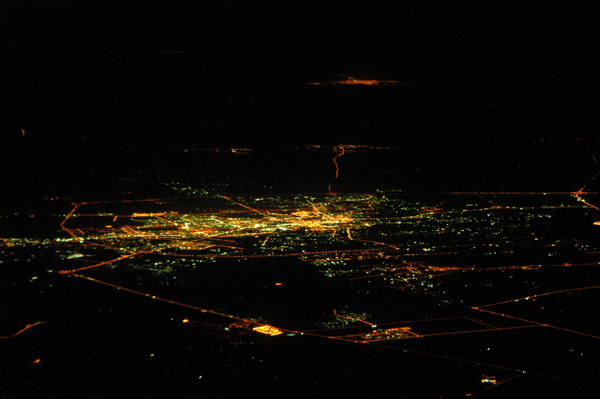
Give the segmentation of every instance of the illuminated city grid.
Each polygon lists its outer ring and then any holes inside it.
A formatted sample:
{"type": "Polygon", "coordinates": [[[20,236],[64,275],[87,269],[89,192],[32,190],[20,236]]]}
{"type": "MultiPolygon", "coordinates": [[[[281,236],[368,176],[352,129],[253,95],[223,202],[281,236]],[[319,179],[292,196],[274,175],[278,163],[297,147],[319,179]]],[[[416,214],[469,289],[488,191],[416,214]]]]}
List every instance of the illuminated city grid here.
{"type": "MultiPolygon", "coordinates": [[[[550,329],[595,340],[600,339],[600,331],[521,316],[520,306],[543,301],[549,297],[599,289],[598,285],[561,286],[536,277],[543,271],[598,267],[600,248],[594,239],[600,224],[594,198],[597,193],[581,190],[574,192],[458,192],[418,194],[392,190],[369,193],[335,193],[330,185],[326,193],[312,194],[229,195],[207,194],[183,197],[112,201],[75,202],[60,224],[62,237],[41,239],[5,238],[1,241],[6,250],[22,247],[52,248],[63,259],[59,269],[48,272],[96,283],[108,288],[163,302],[191,311],[182,323],[193,324],[205,314],[217,319],[221,330],[236,334],[255,333],[273,337],[289,337],[304,335],[359,344],[389,347],[394,342],[527,329],[550,329]],[[277,267],[285,268],[285,262],[294,260],[310,265],[319,278],[333,281],[350,293],[324,296],[315,309],[292,308],[288,311],[273,311],[273,304],[258,303],[240,306],[213,296],[209,304],[178,299],[178,289],[156,292],[156,284],[176,287],[189,279],[179,273],[196,273],[214,264],[277,260],[277,267]],[[445,281],[471,275],[491,286],[498,276],[520,272],[527,282],[508,293],[490,289],[488,302],[456,300],[457,294],[448,290],[445,281]],[[386,296],[430,298],[438,310],[424,303],[426,311],[406,312],[416,318],[400,319],[385,312],[395,307],[387,303],[362,304],[360,300],[350,301],[351,295],[364,296],[381,290],[386,296]],[[133,273],[140,282],[135,287],[127,276],[133,273]],[[564,231],[565,222],[577,226],[571,231],[564,231]],[[293,316],[304,311],[304,317],[293,316]]],[[[480,383],[492,387],[526,374],[554,378],[535,371],[471,361],[510,372],[499,382],[495,376],[482,375],[480,383]]],[[[334,182],[340,175],[338,158],[354,151],[390,149],[361,146],[341,145],[333,147],[334,182]]],[[[259,286],[284,293],[294,281],[264,277],[259,286]]],[[[14,337],[45,321],[37,321],[2,339],[14,337]]],[[[233,153],[248,154],[252,149],[231,149],[233,153]]],[[[206,288],[206,282],[199,280],[192,285],[206,288]]]]}

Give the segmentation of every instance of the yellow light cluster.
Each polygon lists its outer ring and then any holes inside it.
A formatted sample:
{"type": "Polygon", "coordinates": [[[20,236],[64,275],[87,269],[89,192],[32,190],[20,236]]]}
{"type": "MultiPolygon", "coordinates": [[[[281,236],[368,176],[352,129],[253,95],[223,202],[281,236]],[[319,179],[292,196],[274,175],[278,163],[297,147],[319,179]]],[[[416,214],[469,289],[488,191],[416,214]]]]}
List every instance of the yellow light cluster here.
{"type": "Polygon", "coordinates": [[[255,327],[254,326],[253,331],[264,334],[272,336],[276,336],[284,333],[280,330],[272,326],[267,325],[263,325],[261,326],[255,327]]]}

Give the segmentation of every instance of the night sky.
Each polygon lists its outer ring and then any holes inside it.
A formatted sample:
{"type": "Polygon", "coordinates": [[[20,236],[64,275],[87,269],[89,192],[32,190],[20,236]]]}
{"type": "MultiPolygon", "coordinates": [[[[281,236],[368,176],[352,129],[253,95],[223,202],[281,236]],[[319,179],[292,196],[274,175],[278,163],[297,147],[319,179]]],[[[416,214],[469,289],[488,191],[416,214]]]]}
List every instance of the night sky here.
{"type": "Polygon", "coordinates": [[[159,2],[115,4],[91,8],[66,3],[5,4],[0,20],[2,58],[0,80],[3,95],[0,158],[5,182],[46,173],[51,179],[72,172],[84,177],[91,169],[117,175],[140,164],[147,165],[165,158],[163,168],[169,168],[169,152],[192,147],[244,146],[280,149],[312,144],[354,144],[410,146],[419,151],[426,144],[429,149],[496,143],[511,149],[536,140],[568,140],[593,137],[599,128],[595,113],[599,83],[598,31],[595,27],[595,9],[582,2],[568,5],[556,2],[494,3],[484,6],[468,2],[426,2],[330,4],[326,6],[292,4],[285,6],[264,1],[253,7],[185,2],[174,5],[159,2]],[[348,78],[395,80],[403,83],[401,87],[313,87],[304,83],[348,78]]]}
{"type": "Polygon", "coordinates": [[[314,142],[396,144],[414,140],[473,141],[488,139],[501,141],[519,138],[592,136],[598,127],[594,114],[596,93],[598,89],[595,14],[586,8],[547,5],[478,7],[441,5],[292,7],[262,5],[253,8],[184,6],[66,7],[6,8],[2,15],[2,86],[5,100],[3,130],[5,136],[21,129],[29,130],[35,145],[118,150],[126,143],[147,149],[192,145],[294,145],[314,142]],[[338,79],[344,76],[398,80],[408,85],[397,90],[317,90],[302,83],[338,79]]]}

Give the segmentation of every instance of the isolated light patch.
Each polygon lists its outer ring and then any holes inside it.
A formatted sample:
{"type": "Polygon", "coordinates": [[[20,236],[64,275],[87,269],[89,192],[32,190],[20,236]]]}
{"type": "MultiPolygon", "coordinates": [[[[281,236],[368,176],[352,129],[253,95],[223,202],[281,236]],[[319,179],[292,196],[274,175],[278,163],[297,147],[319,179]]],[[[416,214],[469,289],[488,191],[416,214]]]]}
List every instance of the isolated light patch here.
{"type": "Polygon", "coordinates": [[[280,330],[272,326],[266,325],[261,326],[255,327],[254,326],[253,331],[264,334],[272,336],[283,334],[284,333],[280,330]]]}
{"type": "Polygon", "coordinates": [[[316,86],[323,85],[350,85],[373,86],[384,86],[386,85],[391,86],[403,83],[399,81],[390,80],[368,79],[356,79],[352,77],[348,77],[348,78],[340,80],[319,82],[311,82],[306,85],[312,85],[316,86]]]}
{"type": "Polygon", "coordinates": [[[345,75],[340,75],[344,78],[342,79],[327,81],[321,81],[304,83],[305,85],[316,86],[330,86],[334,85],[345,86],[424,86],[428,84],[426,82],[406,81],[388,80],[384,80],[373,78],[356,78],[351,76],[345,75]]]}

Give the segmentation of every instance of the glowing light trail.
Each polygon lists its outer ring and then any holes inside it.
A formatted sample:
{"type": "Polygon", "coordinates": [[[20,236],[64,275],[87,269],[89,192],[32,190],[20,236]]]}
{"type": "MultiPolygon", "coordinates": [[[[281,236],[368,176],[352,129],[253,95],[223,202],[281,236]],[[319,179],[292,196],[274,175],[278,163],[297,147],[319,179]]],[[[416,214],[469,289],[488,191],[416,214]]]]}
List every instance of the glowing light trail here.
{"type": "Polygon", "coordinates": [[[30,324],[28,324],[23,328],[15,333],[11,335],[4,336],[0,336],[0,339],[8,339],[13,338],[36,326],[47,323],[44,321],[37,321],[37,322],[30,324]]]}

